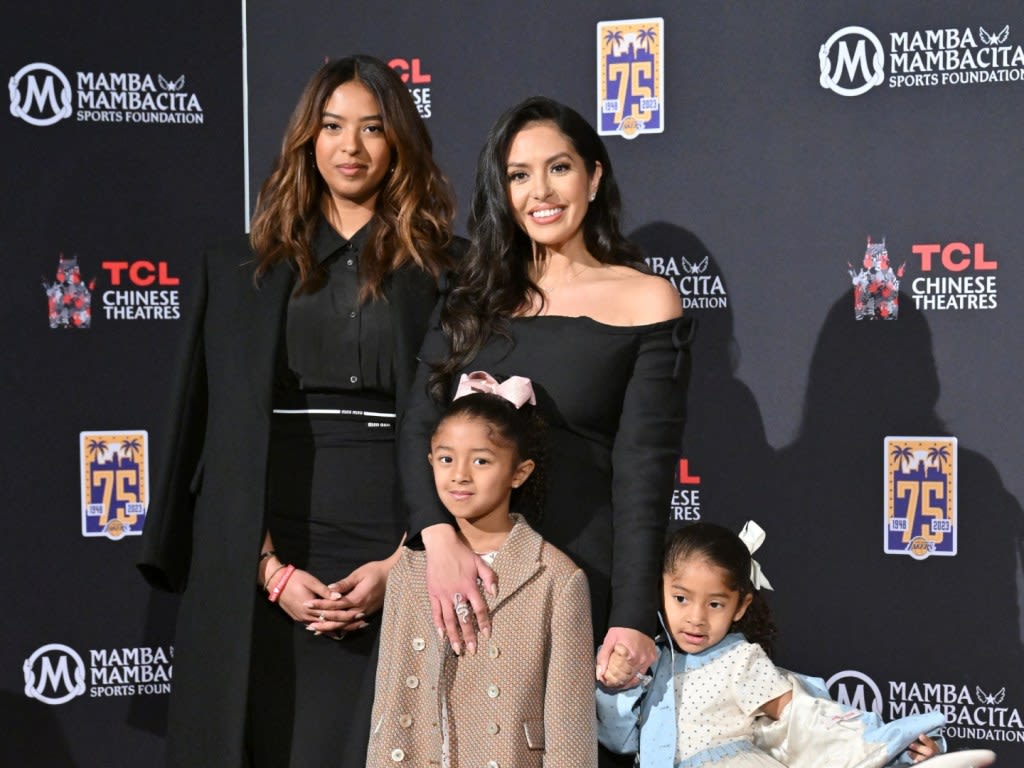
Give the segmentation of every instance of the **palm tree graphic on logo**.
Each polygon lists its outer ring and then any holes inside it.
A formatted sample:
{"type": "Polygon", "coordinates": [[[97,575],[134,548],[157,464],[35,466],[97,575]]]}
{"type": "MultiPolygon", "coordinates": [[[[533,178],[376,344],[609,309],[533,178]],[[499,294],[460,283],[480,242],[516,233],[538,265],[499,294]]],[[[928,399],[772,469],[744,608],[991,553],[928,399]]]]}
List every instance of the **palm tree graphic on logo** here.
{"type": "Polygon", "coordinates": [[[98,463],[97,458],[102,457],[108,450],[108,445],[105,440],[94,438],[89,441],[87,445],[87,450],[89,453],[93,464],[98,463]]]}
{"type": "Polygon", "coordinates": [[[124,440],[121,444],[120,449],[127,457],[130,462],[136,463],[136,454],[142,451],[142,447],[140,441],[136,438],[124,440]]]}
{"type": "Polygon", "coordinates": [[[130,535],[140,535],[144,526],[149,497],[148,438],[146,430],[88,430],[81,432],[79,443],[81,471],[81,484],[82,536],[103,536],[115,541],[130,535]]]}
{"type": "Polygon", "coordinates": [[[934,554],[956,555],[956,439],[942,437],[922,438],[886,438],[887,471],[885,552],[892,554],[908,554],[919,560],[934,554]]]}
{"type": "Polygon", "coordinates": [[[892,447],[891,456],[892,460],[898,462],[898,468],[900,472],[905,472],[910,463],[913,459],[913,450],[908,446],[902,446],[897,444],[892,447]]]}
{"type": "Polygon", "coordinates": [[[649,28],[639,30],[636,35],[636,39],[638,44],[642,45],[648,54],[651,50],[651,46],[654,42],[657,36],[657,31],[652,27],[647,27],[649,28]]]}
{"type": "Polygon", "coordinates": [[[928,456],[928,460],[939,469],[940,473],[944,473],[944,463],[950,459],[949,450],[948,446],[943,445],[941,446],[933,446],[929,449],[928,456]]]}
{"type": "Polygon", "coordinates": [[[605,34],[604,42],[607,47],[612,51],[623,43],[623,32],[619,29],[608,30],[605,34]]]}

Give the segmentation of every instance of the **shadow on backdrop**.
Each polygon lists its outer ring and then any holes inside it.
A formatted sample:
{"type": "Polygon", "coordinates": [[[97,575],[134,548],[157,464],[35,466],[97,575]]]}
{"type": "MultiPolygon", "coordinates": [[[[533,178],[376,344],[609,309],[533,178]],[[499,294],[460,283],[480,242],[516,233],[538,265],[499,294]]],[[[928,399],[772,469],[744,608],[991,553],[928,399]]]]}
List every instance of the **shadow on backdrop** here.
{"type": "MultiPolygon", "coordinates": [[[[174,644],[176,620],[179,600],[179,596],[150,589],[147,601],[140,645],[144,647],[166,649],[174,644]]],[[[132,697],[126,720],[128,727],[163,737],[166,733],[167,712],[169,699],[169,695],[140,695],[132,697]]]]}
{"type": "Polygon", "coordinates": [[[20,691],[1,691],[0,696],[0,718],[6,725],[3,736],[0,740],[0,766],[46,766],[50,768],[77,768],[53,706],[29,698],[20,691]]]}
{"type": "MultiPolygon", "coordinates": [[[[860,670],[877,680],[961,684],[980,699],[1019,679],[1022,651],[1017,595],[1018,557],[1024,526],[1020,504],[1005,488],[991,461],[960,444],[958,450],[957,556],[931,556],[919,562],[906,555],[884,555],[884,437],[889,436],[945,436],[951,434],[936,412],[940,389],[930,330],[923,314],[903,295],[898,320],[856,321],[851,296],[844,292],[825,317],[811,361],[801,428],[794,442],[777,453],[775,515],[789,522],[765,546],[785,558],[785,567],[768,572],[775,587],[773,605],[780,628],[778,663],[801,671],[826,677],[841,670],[860,670]]],[[[1012,692],[1020,704],[1020,685],[1012,692]]]]}
{"type": "MultiPolygon", "coordinates": [[[[674,519],[673,527],[701,519],[717,523],[738,531],[746,520],[755,518],[770,532],[774,521],[765,517],[765,491],[770,477],[774,451],[767,441],[759,405],[749,387],[734,375],[739,365],[740,347],[734,335],[734,322],[723,272],[714,256],[694,233],[677,225],[657,221],[633,231],[628,238],[640,248],[656,272],[668,277],[679,288],[684,304],[684,313],[698,319],[698,327],[692,350],[693,364],[688,397],[687,419],[681,447],[690,475],[701,478],[699,483],[677,484],[677,490],[699,490],[699,519],[691,508],[689,519],[674,519]]],[[[674,505],[676,518],[688,517],[677,509],[687,505],[674,505]]]]}

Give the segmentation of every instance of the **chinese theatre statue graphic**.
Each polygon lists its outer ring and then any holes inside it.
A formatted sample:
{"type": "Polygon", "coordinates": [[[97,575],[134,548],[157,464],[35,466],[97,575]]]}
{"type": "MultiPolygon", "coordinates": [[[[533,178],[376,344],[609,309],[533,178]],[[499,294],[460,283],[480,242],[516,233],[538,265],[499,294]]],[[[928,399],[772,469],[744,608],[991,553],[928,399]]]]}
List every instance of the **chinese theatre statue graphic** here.
{"type": "Polygon", "coordinates": [[[89,328],[91,323],[91,292],[95,285],[95,278],[87,284],[83,282],[76,256],[69,259],[60,254],[54,282],[50,283],[44,278],[42,284],[48,298],[49,323],[51,328],[89,328]]]}
{"type": "Polygon", "coordinates": [[[857,271],[848,262],[849,272],[853,284],[855,316],[857,320],[896,319],[898,315],[898,295],[900,282],[905,270],[905,263],[894,271],[890,265],[884,237],[880,243],[873,243],[869,235],[861,268],[857,271]]]}

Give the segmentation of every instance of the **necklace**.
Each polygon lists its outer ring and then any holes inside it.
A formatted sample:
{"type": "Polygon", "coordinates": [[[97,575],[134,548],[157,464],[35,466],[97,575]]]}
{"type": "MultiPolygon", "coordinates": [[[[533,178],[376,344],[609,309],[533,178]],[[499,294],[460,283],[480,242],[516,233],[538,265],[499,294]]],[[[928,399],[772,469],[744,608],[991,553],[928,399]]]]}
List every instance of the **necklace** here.
{"type": "Polygon", "coordinates": [[[537,280],[537,284],[547,295],[561,288],[579,283],[583,281],[581,277],[585,274],[599,269],[604,265],[576,264],[570,264],[565,271],[565,276],[555,281],[544,279],[548,276],[546,269],[537,280]]]}

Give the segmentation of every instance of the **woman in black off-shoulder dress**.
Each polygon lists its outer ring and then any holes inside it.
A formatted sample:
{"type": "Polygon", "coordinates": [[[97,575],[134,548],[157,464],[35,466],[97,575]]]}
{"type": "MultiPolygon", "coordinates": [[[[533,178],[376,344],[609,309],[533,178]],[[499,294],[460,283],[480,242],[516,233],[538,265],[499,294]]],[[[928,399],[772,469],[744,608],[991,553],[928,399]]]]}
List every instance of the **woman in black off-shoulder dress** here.
{"type": "Polygon", "coordinates": [[[685,409],[690,321],[681,317],[679,296],[667,281],[649,274],[636,249],[623,238],[618,229],[619,195],[607,152],[593,128],[575,111],[550,99],[534,97],[510,109],[496,123],[480,156],[469,225],[472,242],[457,285],[445,302],[425,342],[400,437],[400,473],[412,514],[410,537],[421,537],[428,557],[428,581],[435,620],[459,651],[473,652],[477,640],[473,621],[459,625],[452,608],[455,592],[469,596],[480,632],[487,633],[491,621],[475,583],[478,577],[486,590],[494,584],[491,571],[459,542],[436,496],[425,457],[438,405],[449,398],[460,373],[482,369],[500,379],[513,375],[529,376],[537,392],[539,410],[548,423],[546,498],[541,534],[576,560],[589,576],[596,640],[608,649],[617,642],[628,647],[638,675],[653,661],[660,559],[674,467],[679,454],[685,409]]]}

